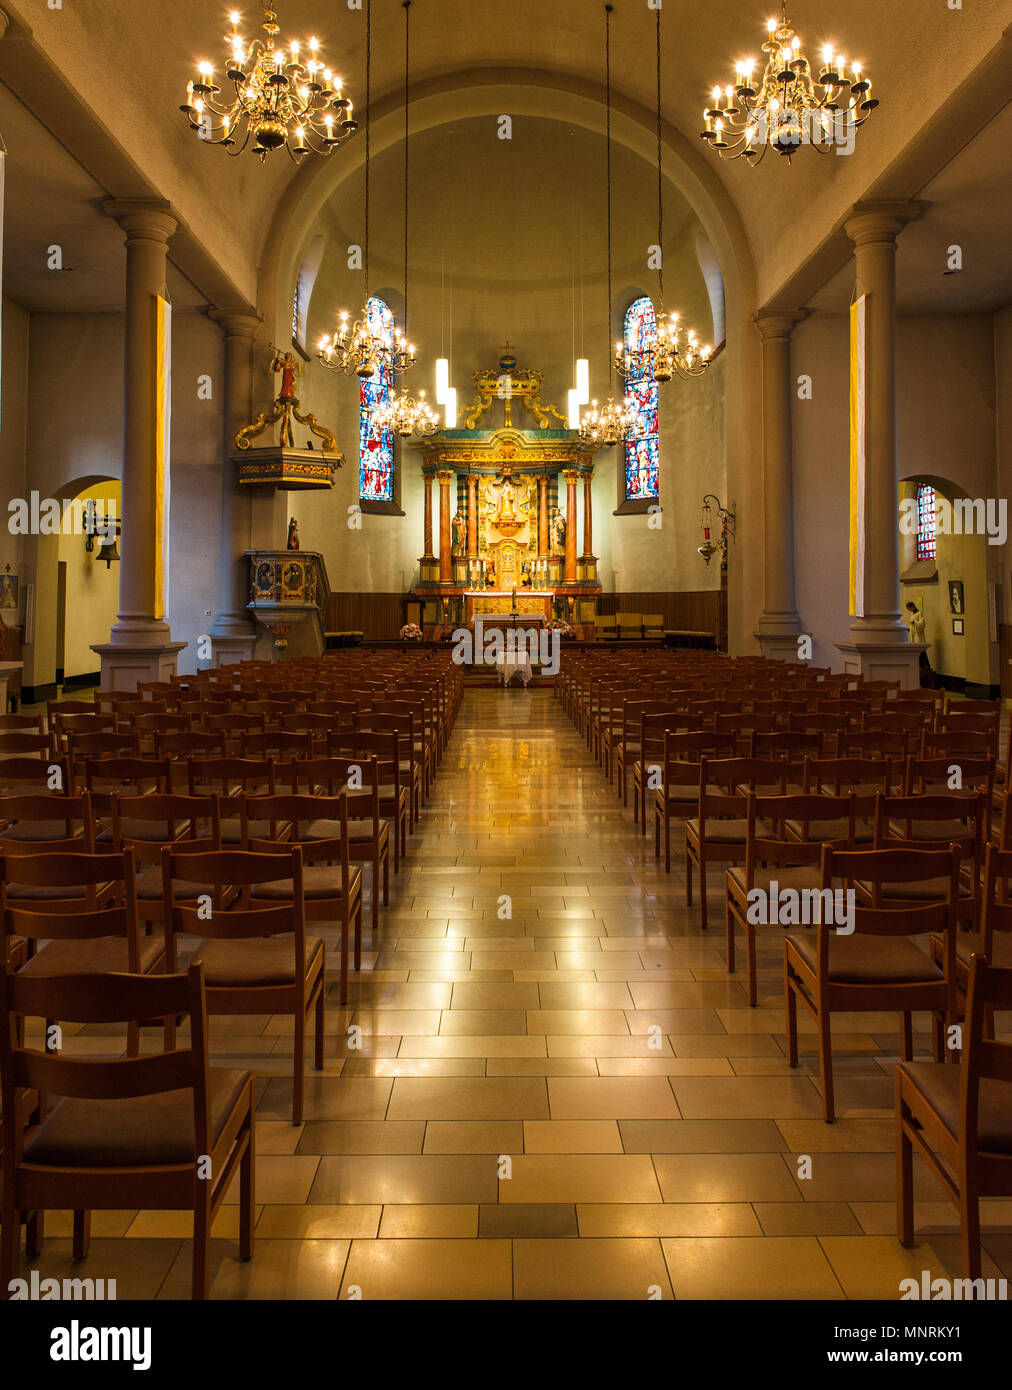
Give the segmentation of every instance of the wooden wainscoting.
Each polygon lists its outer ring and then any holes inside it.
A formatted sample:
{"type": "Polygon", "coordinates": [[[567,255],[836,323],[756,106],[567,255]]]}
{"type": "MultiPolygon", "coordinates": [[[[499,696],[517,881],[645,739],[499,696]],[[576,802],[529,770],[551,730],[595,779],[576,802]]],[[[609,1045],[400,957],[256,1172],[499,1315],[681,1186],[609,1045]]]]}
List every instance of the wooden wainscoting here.
{"type": "Polygon", "coordinates": [[[365,640],[396,639],[403,623],[404,593],[331,592],[328,603],[326,625],[327,631],[362,631],[365,640]]]}
{"type": "Polygon", "coordinates": [[[721,630],[721,590],[672,592],[623,592],[605,593],[601,595],[599,609],[602,614],[612,614],[617,612],[652,613],[664,613],[664,628],[698,631],[712,631],[716,637],[721,630]]]}

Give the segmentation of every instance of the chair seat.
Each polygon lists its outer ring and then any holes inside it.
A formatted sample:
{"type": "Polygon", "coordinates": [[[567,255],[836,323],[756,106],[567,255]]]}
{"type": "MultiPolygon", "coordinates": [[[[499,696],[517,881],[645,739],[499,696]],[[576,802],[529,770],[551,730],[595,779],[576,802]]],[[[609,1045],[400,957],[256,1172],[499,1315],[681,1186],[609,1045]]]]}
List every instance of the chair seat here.
{"type": "MultiPolygon", "coordinates": [[[[29,1164],[67,1168],[122,1168],[190,1164],[196,1160],[193,1118],[193,1092],[187,1089],[136,1098],[92,1100],[62,1098],[24,1145],[24,1161],[29,1164]]],[[[246,1071],[211,1067],[207,1076],[211,1141],[216,1143],[252,1074],[246,1071]]]]}
{"type": "MultiPolygon", "coordinates": [[[[129,969],[127,941],[120,937],[102,937],[82,940],[51,940],[44,945],[25,963],[20,973],[29,976],[46,978],[63,975],[99,973],[126,973],[129,969]]],[[[141,973],[148,973],[164,953],[164,940],[159,934],[139,937],[139,963],[141,973]]]]}
{"type": "MultiPolygon", "coordinates": [[[[914,881],[886,884],[882,884],[882,897],[888,899],[897,899],[907,901],[942,901],[948,896],[949,878],[935,878],[914,881]]],[[[971,896],[970,886],[961,880],[958,885],[958,898],[964,900],[969,900],[971,896]]],[[[862,881],[856,881],[858,887],[870,895],[871,885],[862,881]]]]}
{"type": "MultiPolygon", "coordinates": [[[[204,963],[206,985],[214,988],[295,985],[295,953],[294,938],[290,933],[266,938],[206,939],[199,944],[191,963],[204,963]]],[[[305,941],[305,956],[307,968],[324,949],[322,938],[307,937],[305,941]]]]}
{"type": "MultiPolygon", "coordinates": [[[[137,840],[160,844],[168,843],[170,839],[169,822],[164,821],[123,818],[120,823],[122,836],[126,840],[137,840]]],[[[96,836],[96,845],[109,845],[113,843],[113,835],[110,827],[99,832],[96,836]]],[[[175,840],[190,833],[190,821],[175,822],[175,840]]]]}
{"type": "MultiPolygon", "coordinates": [[[[162,871],[160,865],[152,865],[136,873],[137,900],[146,901],[161,900],[163,896],[163,886],[162,871]]],[[[209,884],[191,883],[184,880],[176,880],[174,884],[174,893],[176,901],[189,902],[202,895],[214,896],[216,890],[214,885],[209,884]]]]}
{"type": "MultiPolygon", "coordinates": [[[[7,894],[9,900],[29,902],[36,901],[78,900],[84,903],[85,891],[81,885],[33,885],[13,882],[8,885],[7,894]]],[[[103,886],[97,886],[96,891],[100,898],[104,890],[103,886]]]]}
{"type": "MultiPolygon", "coordinates": [[[[887,985],[910,983],[940,983],[943,979],[943,973],[927,954],[907,939],[900,937],[878,937],[861,934],[843,936],[833,933],[829,939],[829,982],[838,984],[887,985]]],[[[814,974],[818,968],[818,932],[814,930],[801,934],[793,933],[786,939],[814,974]]]]}
{"type": "MultiPolygon", "coordinates": [[[[307,901],[318,899],[342,899],[342,877],[340,865],[309,864],[303,867],[303,895],[307,901]]],[[[255,885],[251,890],[251,898],[261,901],[291,901],[293,896],[293,885],[291,880],[279,880],[255,885]]],[[[351,868],[349,872],[349,891],[353,893],[356,886],[356,880],[361,878],[361,869],[351,868]]]]}
{"type": "MultiPolygon", "coordinates": [[[[8,840],[35,843],[63,840],[68,837],[66,820],[38,820],[36,821],[22,821],[11,823],[0,832],[0,841],[8,840]]],[[[39,795],[38,787],[30,789],[30,794],[39,795]]],[[[80,838],[73,831],[72,838],[80,838]]]]}
{"type": "MultiPolygon", "coordinates": [[[[237,846],[242,844],[242,830],[240,818],[230,816],[221,818],[221,846],[237,846]]],[[[272,831],[271,822],[266,820],[251,820],[248,824],[250,838],[265,840],[271,839],[272,831]]],[[[289,821],[276,822],[281,836],[286,836],[292,826],[289,821]]]]}
{"type": "MultiPolygon", "coordinates": [[[[808,840],[816,843],[845,841],[848,833],[848,821],[844,818],[830,820],[814,820],[807,822],[796,820],[787,820],[786,825],[790,833],[800,839],[806,836],[806,823],[808,840]]],[[[875,829],[874,822],[858,816],[855,820],[855,844],[870,844],[874,841],[875,829]]]]}
{"type": "Polygon", "coordinates": [[[889,822],[889,836],[916,841],[947,843],[954,842],[965,844],[972,843],[975,833],[974,828],[959,820],[929,821],[914,821],[910,823],[908,836],[906,822],[892,818],[889,822]]]}
{"type": "MultiPolygon", "coordinates": [[[[300,831],[300,839],[304,841],[317,841],[331,839],[339,839],[342,833],[340,821],[322,819],[305,824],[300,831]]],[[[371,842],[374,835],[374,828],[372,819],[357,819],[348,821],[348,837],[351,844],[359,844],[371,842]]],[[[380,822],[381,831],[385,822],[380,822]]]]}
{"type": "MultiPolygon", "coordinates": [[[[921,1062],[900,1062],[899,1067],[930,1105],[953,1138],[958,1138],[960,1127],[960,1068],[949,1063],[921,1062]]],[[[986,1153],[1012,1154],[1012,1085],[996,1080],[984,1078],[980,1082],[978,1125],[978,1145],[986,1153]]]]}
{"type": "MultiPolygon", "coordinates": [[[[734,818],[722,819],[707,818],[705,838],[707,842],[715,844],[744,844],[747,838],[748,824],[747,820],[734,818]]],[[[772,837],[774,833],[771,823],[763,821],[756,821],[757,833],[762,837],[772,837]]],[[[686,821],[686,833],[699,835],[699,818],[695,817],[686,821]]]]}
{"type": "MultiPolygon", "coordinates": [[[[1005,969],[1012,969],[1012,933],[995,933],[992,942],[990,964],[995,967],[1005,969]]],[[[957,958],[969,971],[972,954],[981,954],[981,934],[977,932],[958,932],[955,937],[957,958]]],[[[937,953],[944,952],[944,942],[940,934],[933,934],[930,939],[932,950],[937,953]]]]}
{"type": "MultiPolygon", "coordinates": [[[[785,866],[780,868],[756,868],[753,887],[769,894],[772,883],[776,882],[781,891],[793,889],[799,892],[814,889],[819,890],[821,882],[820,869],[818,865],[785,866]]],[[[744,899],[747,891],[747,880],[744,866],[737,865],[727,870],[729,884],[738,897],[744,899]]]]}

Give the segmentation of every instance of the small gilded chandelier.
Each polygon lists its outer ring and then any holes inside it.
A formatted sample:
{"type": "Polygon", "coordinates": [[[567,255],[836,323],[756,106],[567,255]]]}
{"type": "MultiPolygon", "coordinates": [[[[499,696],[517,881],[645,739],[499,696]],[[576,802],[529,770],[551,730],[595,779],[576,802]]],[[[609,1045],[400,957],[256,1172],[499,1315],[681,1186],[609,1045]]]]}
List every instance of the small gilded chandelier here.
{"type": "Polygon", "coordinates": [[[370,311],[369,284],[370,186],[371,160],[371,0],[366,0],[366,62],[364,132],[365,138],[364,161],[364,232],[363,261],[365,277],[365,304],[361,316],[349,326],[350,314],[341,310],[337,331],[331,336],[320,340],[317,357],[329,369],[337,374],[353,375],[365,380],[374,376],[382,367],[392,375],[400,375],[415,364],[415,348],[399,330],[395,333],[393,345],[388,344],[380,323],[370,311]]]}
{"type": "Polygon", "coordinates": [[[425,391],[420,391],[417,399],[413,398],[405,389],[397,395],[392,393],[388,402],[378,407],[373,416],[377,430],[391,429],[401,438],[432,436],[439,426],[439,417],[425,399],[425,391]]]}
{"type": "MultiPolygon", "coordinates": [[[[607,403],[601,408],[596,400],[591,400],[591,409],[582,417],[579,427],[579,438],[595,447],[609,447],[624,442],[637,425],[637,416],[634,408],[623,399],[617,402],[610,395],[607,403]]],[[[607,319],[610,325],[612,306],[612,221],[611,122],[610,37],[610,23],[613,6],[609,3],[605,5],[606,115],[607,295],[607,319]]],[[[610,334],[609,330],[609,391],[611,386],[613,365],[610,353],[610,334]]]]}
{"type": "Polygon", "coordinates": [[[616,343],[614,362],[615,368],[623,378],[650,379],[662,384],[670,381],[675,374],[685,377],[701,376],[709,366],[712,349],[698,344],[694,331],[689,330],[684,344],[678,314],[665,315],[663,305],[664,292],[663,251],[663,189],[661,91],[661,9],[659,4],[656,10],[656,99],[657,241],[659,294],[654,333],[637,348],[629,348],[621,341],[616,343]]]}
{"type": "Polygon", "coordinates": [[[754,80],[757,63],[752,59],[737,64],[735,86],[713,88],[713,105],[705,110],[702,138],[724,158],[745,158],[751,164],[759,164],[770,147],[788,160],[801,144],[809,144],[823,154],[838,148],[852,149],[853,133],[880,103],[869,95],[872,82],[864,76],[861,62],[854,61],[847,76],[848,60],[826,45],[818,80],[801,50],[801,41],[787,20],[786,0],[782,0],[782,20],[768,20],[768,37],[761,50],[768,56],[758,88],[754,80]]]}
{"type": "Polygon", "coordinates": [[[279,29],[274,9],[266,5],[263,26],[266,39],[256,38],[249,43],[239,34],[240,14],[231,14],[232,32],[224,38],[230,51],[226,63],[226,78],[234,84],[235,97],[230,106],[218,101],[222,89],[215,83],[212,63],[200,62],[197,79],[188,83],[186,100],[180,109],[187,115],[190,127],[206,142],[225,146],[229,154],[239,156],[253,138],[252,152],[264,162],[269,153],[284,146],[295,164],[309,151],[326,155],[349,138],[357,128],[350,100],[343,95],[342,84],[320,60],[318,39],[309,39],[309,58],[304,61],[299,43],[293,41],[287,49],[275,45],[279,29]]]}

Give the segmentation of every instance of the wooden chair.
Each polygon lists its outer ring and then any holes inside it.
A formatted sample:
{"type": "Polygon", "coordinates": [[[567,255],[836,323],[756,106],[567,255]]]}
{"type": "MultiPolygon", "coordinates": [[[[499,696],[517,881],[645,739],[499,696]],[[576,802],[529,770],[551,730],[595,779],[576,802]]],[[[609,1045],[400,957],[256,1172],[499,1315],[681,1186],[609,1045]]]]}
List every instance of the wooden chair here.
{"type": "MultiPolygon", "coordinates": [[[[986,805],[982,792],[968,798],[956,793],[878,797],[874,848],[881,849],[960,846],[961,869],[957,895],[957,919],[972,929],[978,923],[981,895],[980,885],[986,834],[986,805]]],[[[946,883],[941,880],[919,879],[882,887],[882,902],[892,904],[937,900],[945,894],[946,883]]],[[[870,899],[871,890],[859,881],[857,885],[859,896],[863,894],[870,899]]]]}
{"type": "Polygon", "coordinates": [[[401,771],[400,737],[396,730],[385,733],[376,733],[360,730],[337,730],[328,735],[328,756],[347,756],[357,762],[375,757],[379,763],[380,786],[379,790],[381,815],[393,825],[394,871],[399,873],[400,859],[406,852],[406,839],[410,813],[410,789],[402,780],[401,771]]]}
{"type": "MultiPolygon", "coordinates": [[[[361,969],[362,871],[351,867],[348,822],[348,793],[344,791],[335,796],[287,794],[246,798],[243,806],[244,849],[263,854],[286,849],[296,843],[302,850],[302,874],[301,885],[307,922],[339,921],[341,930],[340,969],[340,1003],[347,1003],[349,945],[354,925],[354,969],[361,969]],[[270,836],[254,836],[249,829],[250,824],[269,824],[270,836]],[[290,843],[280,841],[282,831],[291,837],[290,843]]],[[[272,904],[284,900],[293,890],[291,882],[258,883],[250,895],[250,902],[272,904]]]]}
{"type": "MultiPolygon", "coordinates": [[[[164,921],[161,850],[164,845],[180,851],[216,851],[222,849],[221,834],[220,798],[217,794],[192,796],[175,794],[114,798],[109,842],[115,850],[131,849],[138,873],[135,880],[138,918],[145,924],[164,921]]],[[[193,900],[208,890],[206,886],[187,884],[182,886],[193,900]]]]}
{"type": "Polygon", "coordinates": [[[700,762],[697,814],[685,822],[686,905],[692,907],[692,865],[698,867],[700,882],[700,926],[705,931],[708,925],[706,869],[709,863],[743,862],[745,858],[747,793],[769,788],[783,796],[786,792],[789,765],[780,761],[737,757],[714,759],[703,756],[700,762]]]}
{"type": "Polygon", "coordinates": [[[799,999],[817,1023],[825,1120],[831,1123],[835,1117],[831,1038],[831,1013],[894,1010],[901,1014],[903,1058],[910,1061],[913,1049],[912,1012],[926,1010],[935,1014],[935,1057],[943,1058],[943,1027],[954,1019],[956,906],[959,875],[959,849],[898,849],[839,851],[826,843],[822,851],[821,890],[833,890],[835,880],[843,880],[845,886],[858,880],[871,886],[871,903],[853,903],[853,932],[845,935],[823,920],[812,930],[789,934],[784,943],[785,995],[789,1067],[798,1066],[797,1006],[799,999]],[[944,900],[896,908],[883,905],[882,886],[925,879],[947,880],[944,900]],[[944,942],[944,960],[940,966],[908,938],[938,933],[944,942]]]}
{"type": "Polygon", "coordinates": [[[654,855],[659,858],[661,835],[663,826],[665,872],[671,872],[671,822],[675,819],[687,820],[698,808],[700,761],[703,756],[731,758],[734,754],[737,739],[733,732],[700,731],[665,733],[663,762],[660,766],[647,764],[645,768],[649,786],[651,775],[660,782],[654,789],[654,855]]]}
{"type": "MultiPolygon", "coordinates": [[[[274,794],[276,787],[275,763],[271,760],[251,758],[224,757],[195,759],[188,762],[187,786],[190,796],[200,796],[215,792],[220,796],[221,840],[223,848],[238,847],[243,845],[242,812],[242,799],[248,795],[274,794]]],[[[266,825],[253,827],[253,833],[266,837],[270,835],[270,828],[266,825]]]]}
{"type": "MultiPolygon", "coordinates": [[[[893,785],[893,766],[887,759],[838,758],[806,759],[804,771],[804,792],[835,796],[854,793],[855,799],[855,822],[853,833],[855,847],[874,845],[877,795],[889,795],[893,785]]],[[[841,839],[842,828],[839,820],[827,819],[808,823],[807,833],[811,839],[834,841],[841,839]]],[[[802,837],[801,830],[788,823],[788,832],[802,837]]]]}
{"type": "Polygon", "coordinates": [[[806,831],[813,820],[823,819],[828,811],[845,827],[844,834],[835,844],[841,848],[852,848],[855,814],[853,794],[836,797],[814,795],[758,796],[750,792],[747,797],[747,825],[745,863],[728,867],[725,877],[726,889],[727,972],[735,972],[735,930],[739,927],[746,939],[750,1006],[758,1006],[757,945],[757,926],[763,922],[751,909],[750,896],[758,890],[768,903],[774,882],[779,890],[802,893],[821,890],[821,842],[810,839],[806,831]],[[800,837],[787,837],[785,827],[788,822],[804,829],[800,837]]]}
{"type": "Polygon", "coordinates": [[[962,1066],[905,1061],[896,1068],[897,1174],[897,1233],[902,1246],[914,1244],[913,1154],[916,1149],[960,1214],[963,1274],[967,1279],[978,1280],[981,1275],[980,1198],[1012,1196],[1012,1043],[995,1040],[986,1023],[995,1010],[1012,1008],[1012,969],[993,967],[985,957],[976,953],[971,956],[962,1066]]]}
{"type": "MultiPolygon", "coordinates": [[[[389,904],[390,823],[380,816],[380,764],[377,758],[330,757],[297,761],[277,767],[278,782],[296,795],[305,787],[306,794],[334,797],[343,791],[347,792],[349,853],[352,862],[372,864],[371,910],[373,931],[378,930],[381,881],[383,905],[389,904]]],[[[339,822],[322,819],[304,826],[301,841],[333,837],[340,833],[339,822]]]]}
{"type": "Polygon", "coordinates": [[[0,797],[0,846],[16,853],[22,845],[62,842],[88,852],[94,850],[94,825],[90,798],[87,793],[75,796],[52,792],[38,792],[0,797]]]}
{"type": "Polygon", "coordinates": [[[193,1210],[192,1298],[207,1299],[211,1224],[239,1169],[240,1260],[251,1259],[254,1246],[254,1077],[247,1071],[209,1068],[203,970],[194,964],[186,975],[144,977],[119,973],[34,977],[23,974],[0,977],[0,1079],[3,1105],[2,1228],[0,1235],[0,1297],[9,1297],[10,1282],[18,1275],[21,1220],[33,1212],[40,1216],[29,1243],[29,1255],[40,1253],[43,1212],[53,1209],[74,1210],[73,1256],[80,1261],[88,1254],[91,1211],[128,1208],[193,1210]],[[135,1029],[144,1018],[180,1015],[190,1018],[190,1046],[130,1061],[66,1059],[27,1048],[19,1040],[19,1020],[25,1016],[57,1017],[89,1025],[125,1024],[135,1029]],[[61,1097],[38,1127],[28,1130],[25,1099],[34,1090],[61,1097]],[[207,1160],[206,1177],[198,1165],[207,1160]]]}
{"type": "MultiPolygon", "coordinates": [[[[1012,878],[1012,853],[988,845],[985,856],[979,931],[959,931],[956,938],[956,983],[958,1006],[962,1009],[969,981],[971,957],[976,953],[986,958],[997,968],[1012,970],[1012,907],[1008,895],[1008,885],[1012,878]]],[[[943,962],[945,945],[944,938],[933,936],[930,942],[932,957],[939,964],[943,962]]]]}
{"type": "Polygon", "coordinates": [[[65,793],[69,791],[71,783],[67,758],[54,758],[50,756],[36,757],[29,756],[0,759],[0,787],[5,793],[36,792],[50,791],[65,793]]]}
{"type": "Polygon", "coordinates": [[[185,932],[201,938],[191,962],[204,965],[208,1014],[231,1015],[277,1013],[294,1016],[293,1124],[300,1124],[303,1118],[305,1031],[310,1015],[315,1012],[315,1063],[318,1070],[323,1068],[325,979],[323,939],[306,937],[301,848],[275,845],[272,853],[255,853],[239,850],[187,854],[166,846],[162,851],[163,896],[166,931],[167,972],[177,970],[178,933],[185,932]],[[210,910],[186,900],[176,890],[179,884],[201,884],[211,897],[210,910]],[[261,893],[271,884],[280,884],[281,900],[268,906],[248,906],[251,892],[261,893]],[[242,906],[225,909],[227,898],[239,889],[242,906]]]}

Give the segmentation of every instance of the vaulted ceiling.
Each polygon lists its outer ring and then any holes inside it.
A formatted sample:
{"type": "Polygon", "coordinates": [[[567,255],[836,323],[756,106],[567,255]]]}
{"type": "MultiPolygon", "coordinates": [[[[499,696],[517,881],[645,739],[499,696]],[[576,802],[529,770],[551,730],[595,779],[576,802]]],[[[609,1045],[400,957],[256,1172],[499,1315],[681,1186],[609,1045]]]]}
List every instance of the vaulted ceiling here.
{"type": "MultiPolygon", "coordinates": [[[[811,54],[827,42],[864,61],[881,103],[850,156],[822,158],[802,150],[791,164],[769,157],[758,170],[718,161],[697,139],[702,109],[714,81],[729,80],[735,60],[757,53],[774,0],[703,6],[692,0],[664,0],[662,87],[669,177],[689,190],[700,177],[725,190],[744,225],[755,266],[758,304],[797,292],[809,301],[831,282],[840,259],[819,260],[852,203],[864,197],[924,197],[932,206],[910,239],[924,238],[912,304],[953,308],[983,307],[1008,293],[999,269],[1011,211],[1004,122],[977,139],[1004,104],[1009,72],[1010,0],[976,0],[955,11],[943,0],[837,0],[798,0],[789,13],[811,54]],[[958,289],[934,274],[936,236],[977,248],[958,289]]],[[[172,247],[176,266],[208,296],[255,301],[263,249],[278,206],[290,193],[295,170],[283,152],[261,164],[200,146],[177,107],[198,59],[220,63],[229,7],[214,0],[114,0],[50,9],[47,0],[3,0],[12,23],[0,45],[0,130],[8,149],[8,289],[45,308],[47,291],[31,259],[38,245],[63,238],[80,248],[77,286],[96,276],[92,289],[66,292],[98,307],[113,307],[106,274],[115,259],[117,233],[95,209],[103,194],[168,198],[184,224],[172,247]],[[13,96],[38,118],[32,124],[13,96]]],[[[426,94],[522,78],[526,89],[600,103],[603,92],[603,7],[594,0],[494,0],[415,0],[411,7],[413,91],[420,102],[426,94]]],[[[361,113],[364,97],[365,14],[338,0],[278,0],[283,38],[317,36],[361,113]]],[[[652,126],[655,12],[642,0],[614,0],[612,66],[619,118],[652,126]]],[[[399,112],[403,77],[402,0],[372,0],[373,104],[377,121],[399,112]]],[[[248,33],[260,19],[260,6],[237,0],[248,33]]],[[[450,137],[433,159],[455,160],[450,137]]]]}

